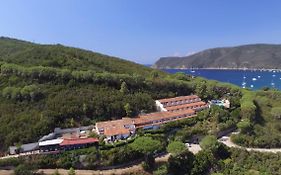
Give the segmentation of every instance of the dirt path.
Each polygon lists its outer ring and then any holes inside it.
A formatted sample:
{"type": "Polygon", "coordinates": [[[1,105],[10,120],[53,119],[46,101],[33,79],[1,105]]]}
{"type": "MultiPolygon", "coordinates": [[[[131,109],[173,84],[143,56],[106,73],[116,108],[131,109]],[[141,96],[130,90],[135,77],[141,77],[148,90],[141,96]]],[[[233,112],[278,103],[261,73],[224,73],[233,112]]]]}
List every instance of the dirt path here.
{"type": "MultiPolygon", "coordinates": [[[[137,164],[137,165],[130,166],[125,168],[121,168],[108,170],[77,170],[75,171],[77,175],[114,175],[112,174],[118,175],[122,175],[122,174],[135,172],[135,173],[139,172],[143,172],[143,170],[141,164],[137,164]]],[[[155,158],[155,161],[158,162],[166,162],[168,159],[170,155],[171,154],[165,154],[165,155],[155,158]]],[[[40,169],[39,172],[41,171],[48,175],[50,175],[54,173],[55,171],[55,169],[40,169]]],[[[14,171],[10,170],[0,170],[0,175],[12,175],[14,171]]],[[[68,170],[62,169],[58,169],[59,173],[62,175],[68,175],[68,170]]]]}

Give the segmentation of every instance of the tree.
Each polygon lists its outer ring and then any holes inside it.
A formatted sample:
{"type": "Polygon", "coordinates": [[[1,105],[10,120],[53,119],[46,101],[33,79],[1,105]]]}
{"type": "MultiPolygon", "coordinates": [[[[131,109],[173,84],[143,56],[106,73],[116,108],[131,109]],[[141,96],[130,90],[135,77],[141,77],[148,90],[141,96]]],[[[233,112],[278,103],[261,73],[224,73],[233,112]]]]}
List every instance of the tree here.
{"type": "Polygon", "coordinates": [[[187,149],[184,143],[183,143],[179,141],[174,141],[172,142],[168,145],[167,150],[169,153],[174,154],[176,155],[181,153],[182,152],[187,149]]]}
{"type": "Polygon", "coordinates": [[[68,172],[68,175],[75,175],[76,174],[74,168],[71,167],[68,172]]]}
{"type": "Polygon", "coordinates": [[[19,165],[15,168],[14,173],[16,175],[33,175],[33,171],[30,167],[30,166],[22,164],[19,165]]]}
{"type": "Polygon", "coordinates": [[[152,153],[147,153],[149,154],[146,154],[144,158],[144,162],[142,164],[143,169],[147,171],[150,171],[154,168],[155,164],[155,158],[154,158],[152,153]]]}
{"type": "Polygon", "coordinates": [[[195,90],[196,94],[203,98],[206,98],[206,88],[207,90],[206,82],[204,81],[199,82],[196,86],[196,89],[195,90]]]}
{"type": "Polygon", "coordinates": [[[194,160],[194,155],[189,151],[187,150],[177,155],[171,155],[168,160],[168,169],[169,173],[176,175],[179,175],[190,174],[190,173],[192,169],[194,160]]]}
{"type": "Polygon", "coordinates": [[[152,79],[159,78],[159,72],[155,70],[153,70],[150,74],[150,76],[152,79]]]}
{"type": "Polygon", "coordinates": [[[178,72],[174,74],[173,73],[173,77],[174,77],[179,80],[186,80],[184,81],[188,80],[188,76],[183,72],[178,72]]]}
{"type": "Polygon", "coordinates": [[[216,164],[216,161],[211,151],[209,150],[201,150],[203,151],[199,151],[195,156],[195,159],[193,165],[192,172],[191,170],[191,175],[198,175],[209,174],[207,173],[212,167],[212,165],[216,164]]]}
{"type": "Polygon", "coordinates": [[[142,136],[144,137],[139,137],[135,139],[135,140],[130,146],[135,150],[139,152],[144,154],[144,155],[146,154],[153,153],[158,150],[163,148],[163,146],[162,146],[160,141],[153,139],[150,137],[142,136]]]}
{"type": "Polygon", "coordinates": [[[199,143],[202,149],[209,149],[213,147],[216,147],[218,144],[217,138],[216,137],[212,135],[207,135],[209,136],[205,136],[200,142],[201,143],[199,143]]]}
{"type": "Polygon", "coordinates": [[[90,151],[86,156],[85,161],[89,164],[88,167],[94,168],[96,166],[98,159],[98,152],[96,148],[95,147],[91,147],[89,151],[90,151]]]}
{"type": "Polygon", "coordinates": [[[125,104],[124,108],[126,112],[127,116],[131,117],[133,113],[132,108],[131,110],[131,105],[128,103],[126,103],[126,106],[125,104]]]}
{"type": "Polygon", "coordinates": [[[123,81],[121,84],[120,92],[125,95],[127,95],[129,92],[126,82],[123,81]]]}
{"type": "Polygon", "coordinates": [[[249,119],[243,119],[243,120],[238,123],[237,122],[237,127],[240,129],[241,133],[247,133],[251,131],[252,127],[252,125],[249,119]]]}

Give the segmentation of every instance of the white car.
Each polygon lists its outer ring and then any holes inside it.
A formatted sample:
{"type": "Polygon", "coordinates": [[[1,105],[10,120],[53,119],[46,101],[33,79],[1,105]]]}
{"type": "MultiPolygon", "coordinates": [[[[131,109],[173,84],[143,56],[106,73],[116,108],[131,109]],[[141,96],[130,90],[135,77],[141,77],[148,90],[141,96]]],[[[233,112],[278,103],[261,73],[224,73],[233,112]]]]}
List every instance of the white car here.
{"type": "Polygon", "coordinates": [[[219,140],[222,141],[226,141],[230,138],[226,136],[221,137],[219,140]]]}

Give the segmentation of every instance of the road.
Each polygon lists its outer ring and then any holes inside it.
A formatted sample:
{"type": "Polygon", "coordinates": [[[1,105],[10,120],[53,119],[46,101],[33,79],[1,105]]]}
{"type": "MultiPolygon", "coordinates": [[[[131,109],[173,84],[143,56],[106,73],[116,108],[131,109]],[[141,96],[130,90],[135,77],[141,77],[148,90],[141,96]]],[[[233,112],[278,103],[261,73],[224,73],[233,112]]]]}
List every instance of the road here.
{"type": "MultiPolygon", "coordinates": [[[[121,175],[127,173],[129,173],[128,174],[133,172],[138,173],[138,172],[143,173],[143,170],[141,164],[136,164],[138,165],[133,165],[128,167],[122,168],[113,169],[107,170],[75,170],[76,174],[81,175],[113,175],[113,174],[117,175],[121,175]]],[[[155,158],[155,161],[158,162],[164,162],[168,161],[170,154],[165,154],[155,158]]],[[[42,171],[43,172],[48,175],[50,175],[54,173],[55,171],[55,169],[40,169],[38,172],[42,171]]],[[[12,175],[14,171],[10,170],[0,170],[0,175],[12,175]]],[[[62,175],[68,175],[68,170],[62,169],[58,169],[59,173],[62,175]]]]}
{"type": "MultiPolygon", "coordinates": [[[[125,173],[138,172],[142,172],[142,168],[141,164],[136,164],[138,165],[133,165],[125,168],[121,168],[108,170],[76,170],[76,174],[83,175],[109,175],[116,174],[120,175],[125,173]]],[[[281,148],[274,148],[270,149],[262,148],[247,148],[237,145],[231,141],[229,136],[224,136],[218,140],[220,142],[224,144],[229,147],[234,147],[242,149],[247,149],[245,150],[250,151],[267,152],[274,153],[281,152],[281,148]]],[[[186,144],[188,148],[193,154],[197,154],[201,149],[201,148],[199,144],[186,144]]],[[[163,155],[155,158],[156,162],[166,162],[171,154],[165,154],[163,155]]],[[[12,175],[14,171],[8,170],[9,171],[4,170],[0,170],[0,175],[12,175]]],[[[42,171],[48,175],[50,175],[54,173],[55,169],[43,169],[45,170],[40,170],[38,171],[42,171]]],[[[62,175],[66,175],[68,174],[68,170],[60,169],[59,168],[59,173],[62,175]]]]}
{"type": "Polygon", "coordinates": [[[231,141],[230,137],[228,136],[223,136],[220,140],[219,138],[219,142],[223,143],[224,144],[229,147],[233,147],[242,149],[246,149],[248,151],[266,152],[274,153],[281,152],[281,148],[252,148],[244,147],[237,145],[231,141]]]}

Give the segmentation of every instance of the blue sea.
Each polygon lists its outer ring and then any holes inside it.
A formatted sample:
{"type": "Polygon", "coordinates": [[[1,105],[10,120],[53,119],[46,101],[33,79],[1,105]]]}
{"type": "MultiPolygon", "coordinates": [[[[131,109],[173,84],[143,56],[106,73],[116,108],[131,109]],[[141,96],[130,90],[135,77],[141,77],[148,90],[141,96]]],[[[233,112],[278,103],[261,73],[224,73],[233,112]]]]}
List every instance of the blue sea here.
{"type": "Polygon", "coordinates": [[[182,72],[189,75],[198,76],[213,80],[230,83],[237,85],[241,87],[247,88],[255,90],[265,87],[275,88],[281,90],[281,71],[267,71],[255,70],[257,71],[249,70],[221,70],[199,69],[193,69],[195,70],[187,69],[184,70],[180,69],[165,69],[164,71],[171,73],[182,72]]]}

